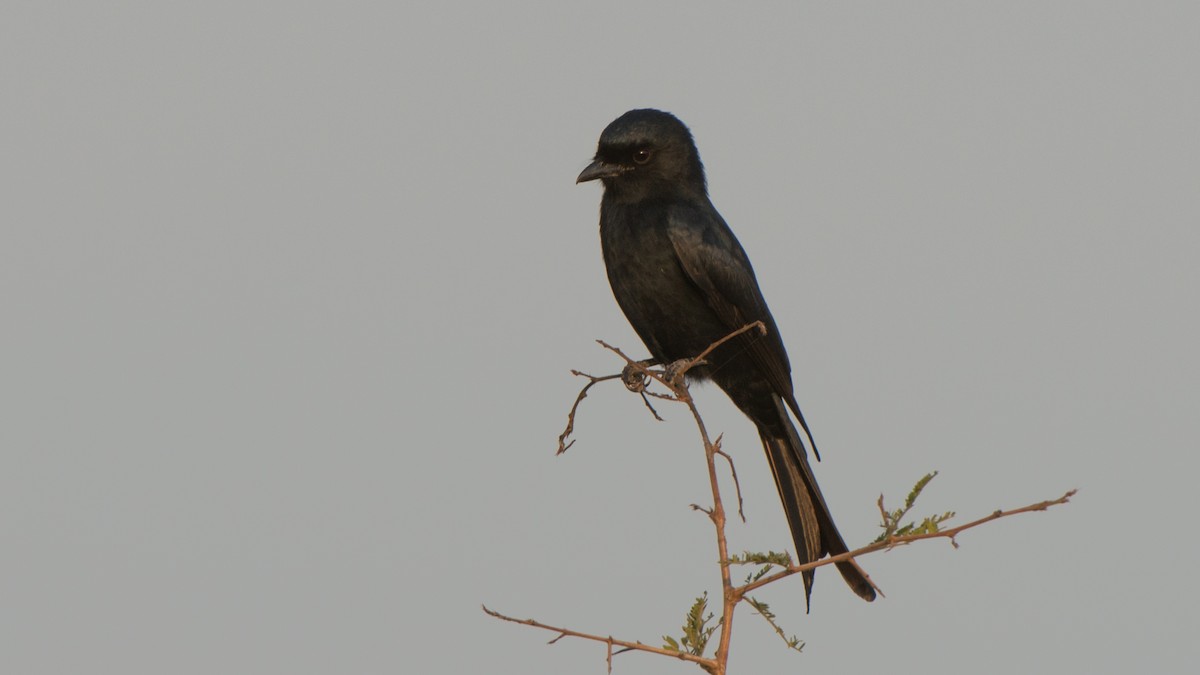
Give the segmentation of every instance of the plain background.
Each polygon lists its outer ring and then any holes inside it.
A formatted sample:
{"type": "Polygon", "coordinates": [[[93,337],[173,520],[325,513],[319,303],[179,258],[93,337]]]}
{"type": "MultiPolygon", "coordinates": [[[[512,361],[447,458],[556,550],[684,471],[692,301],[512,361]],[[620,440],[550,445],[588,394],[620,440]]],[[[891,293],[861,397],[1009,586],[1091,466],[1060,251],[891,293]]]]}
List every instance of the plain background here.
{"type": "MultiPolygon", "coordinates": [[[[670,109],[691,126],[708,168],[712,197],[748,249],[791,354],[799,398],[825,456],[817,475],[851,544],[875,537],[879,493],[896,502],[924,471],[941,471],[917,510],[976,516],[1081,490],[1071,505],[994,524],[961,536],[959,551],[939,541],[863,560],[888,597],[868,606],[828,571],[819,573],[810,616],[795,579],[760,594],[808,647],[793,655],[748,607],[738,614],[732,673],[1189,673],[1197,658],[1195,498],[1200,269],[1200,8],[1194,2],[783,3],[711,10],[694,3],[8,2],[0,10],[0,411],[0,670],[6,673],[604,673],[603,647],[487,619],[479,606],[654,644],[679,627],[692,597],[717,587],[709,523],[687,505],[708,500],[702,457],[685,410],[663,406],[658,424],[618,385],[594,389],[578,418],[576,446],[556,459],[555,441],[580,382],[568,369],[613,373],[620,364],[591,341],[599,337],[644,354],[608,291],[597,240],[598,185],[573,185],[605,124],[631,107],[670,109]]],[[[750,524],[730,527],[734,550],[791,545],[754,431],[715,388],[698,393],[708,424],[738,461],[750,524]]],[[[628,653],[614,663],[620,674],[698,672],[690,665],[628,653]]]]}

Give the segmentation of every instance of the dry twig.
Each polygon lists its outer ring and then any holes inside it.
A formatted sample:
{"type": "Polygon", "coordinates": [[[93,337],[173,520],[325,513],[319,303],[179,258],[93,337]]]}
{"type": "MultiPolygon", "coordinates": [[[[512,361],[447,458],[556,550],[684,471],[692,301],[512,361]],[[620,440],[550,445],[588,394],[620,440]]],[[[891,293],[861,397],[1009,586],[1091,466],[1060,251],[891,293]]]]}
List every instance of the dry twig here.
{"type": "MultiPolygon", "coordinates": [[[[635,361],[613,346],[601,340],[597,342],[623,359],[627,363],[623,373],[599,377],[573,370],[572,374],[589,379],[587,384],[581,389],[569,411],[567,424],[559,439],[558,455],[564,452],[575,443],[567,440],[573,431],[578,408],[592,386],[608,380],[621,379],[630,390],[641,395],[645,404],[656,419],[661,419],[648,400],[648,396],[685,404],[691,413],[704,446],[713,502],[711,509],[692,504],[693,509],[705,512],[714,525],[721,571],[722,607],[718,645],[713,658],[706,658],[686,651],[670,649],[557,627],[531,619],[516,619],[483,606],[483,611],[492,617],[558,633],[548,644],[553,644],[567,636],[605,643],[607,668],[611,674],[613,655],[629,651],[640,651],[658,654],[697,664],[712,675],[725,675],[729,652],[734,610],[743,601],[750,602],[747,593],[789,576],[835,563],[848,562],[856,567],[882,596],[882,591],[858,565],[857,557],[910,544],[924,539],[947,538],[957,548],[956,536],[964,531],[1004,517],[1035,511],[1044,511],[1053,506],[1067,503],[1077,491],[1071,489],[1061,497],[1006,511],[998,510],[986,516],[954,528],[916,534],[895,535],[852,551],[801,565],[792,565],[773,574],[762,573],[739,587],[731,582],[731,563],[725,534],[726,516],[720,493],[715,458],[718,454],[728,461],[737,494],[739,513],[744,521],[741,492],[732,458],[721,449],[721,436],[713,442],[688,390],[685,375],[687,371],[703,363],[707,356],[723,344],[756,327],[765,336],[767,328],[761,321],[744,326],[715,342],[696,357],[653,368],[647,362],[635,361]],[[645,386],[654,381],[667,390],[669,394],[648,391],[645,386]],[[614,652],[613,646],[621,646],[621,650],[614,652]]],[[[774,621],[768,619],[789,645],[795,647],[774,621]]],[[[880,500],[879,506],[886,522],[887,515],[880,500]]]]}
{"type": "Polygon", "coordinates": [[[506,621],[534,627],[560,633],[547,644],[553,644],[564,637],[574,637],[608,644],[608,658],[609,672],[611,672],[612,645],[618,645],[625,648],[621,651],[643,651],[672,657],[710,667],[716,666],[713,660],[695,656],[685,652],[674,651],[638,642],[632,642],[616,639],[610,636],[602,636],[549,625],[532,619],[517,619],[482,606],[483,611],[490,616],[506,621]]]}
{"type": "Polygon", "coordinates": [[[575,418],[579,406],[586,397],[589,389],[599,382],[620,378],[620,374],[598,377],[576,370],[570,370],[573,375],[586,378],[590,381],[581,389],[569,411],[567,426],[559,437],[559,446],[556,454],[562,454],[574,444],[574,439],[567,444],[566,440],[573,431],[575,418]]]}

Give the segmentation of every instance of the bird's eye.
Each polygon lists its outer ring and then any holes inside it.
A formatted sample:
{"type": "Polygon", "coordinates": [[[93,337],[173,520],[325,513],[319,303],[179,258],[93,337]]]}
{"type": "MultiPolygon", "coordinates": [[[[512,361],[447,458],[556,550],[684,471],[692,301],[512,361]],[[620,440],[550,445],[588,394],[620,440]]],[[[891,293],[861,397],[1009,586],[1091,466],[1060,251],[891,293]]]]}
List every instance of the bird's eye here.
{"type": "Polygon", "coordinates": [[[633,155],[633,159],[636,164],[643,165],[650,161],[651,156],[651,152],[647,149],[642,148],[635,151],[633,155]]]}

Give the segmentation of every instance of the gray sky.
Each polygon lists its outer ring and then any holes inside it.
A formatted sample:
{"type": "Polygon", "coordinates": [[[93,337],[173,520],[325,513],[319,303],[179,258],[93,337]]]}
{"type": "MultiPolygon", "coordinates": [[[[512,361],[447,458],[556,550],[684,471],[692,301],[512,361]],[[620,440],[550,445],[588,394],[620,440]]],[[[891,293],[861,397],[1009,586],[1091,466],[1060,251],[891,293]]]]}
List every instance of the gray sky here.
{"type": "MultiPolygon", "coordinates": [[[[1186,671],[1196,662],[1195,511],[1200,269],[1200,58],[1196,3],[779,3],[754,9],[704,9],[693,3],[492,3],[441,7],[411,3],[7,3],[0,12],[0,186],[0,407],[0,671],[8,673],[604,673],[603,648],[487,619],[478,606],[650,643],[677,631],[692,597],[718,588],[709,523],[687,506],[707,499],[703,460],[685,411],[664,406],[661,424],[616,385],[593,391],[578,418],[576,447],[556,459],[553,446],[579,382],[567,371],[612,372],[620,365],[591,341],[599,337],[644,354],[609,294],[599,253],[596,185],[573,185],[605,124],[630,107],[670,109],[691,126],[708,169],[713,199],[748,249],[791,355],[799,398],[824,453],[818,478],[851,545],[874,538],[878,493],[897,501],[922,472],[941,470],[919,510],[957,510],[965,519],[1081,489],[1073,504],[967,533],[957,551],[940,541],[863,560],[888,597],[868,606],[829,572],[819,573],[809,616],[798,579],[760,594],[808,648],[792,653],[745,607],[734,635],[733,672],[1113,673],[1186,671]]],[[[738,461],[750,524],[730,527],[735,550],[788,547],[788,532],[753,429],[714,388],[698,393],[708,424],[738,461]]],[[[699,671],[646,655],[618,656],[620,674],[699,671]]]]}

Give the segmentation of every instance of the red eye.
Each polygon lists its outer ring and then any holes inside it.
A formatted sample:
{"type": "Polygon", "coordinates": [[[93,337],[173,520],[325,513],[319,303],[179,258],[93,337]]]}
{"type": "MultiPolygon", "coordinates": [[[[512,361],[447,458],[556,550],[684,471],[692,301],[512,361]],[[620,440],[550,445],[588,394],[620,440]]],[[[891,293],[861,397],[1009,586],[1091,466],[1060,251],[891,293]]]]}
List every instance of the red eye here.
{"type": "Polygon", "coordinates": [[[650,161],[651,155],[650,151],[647,149],[637,149],[633,155],[633,159],[636,164],[643,165],[650,161]]]}

